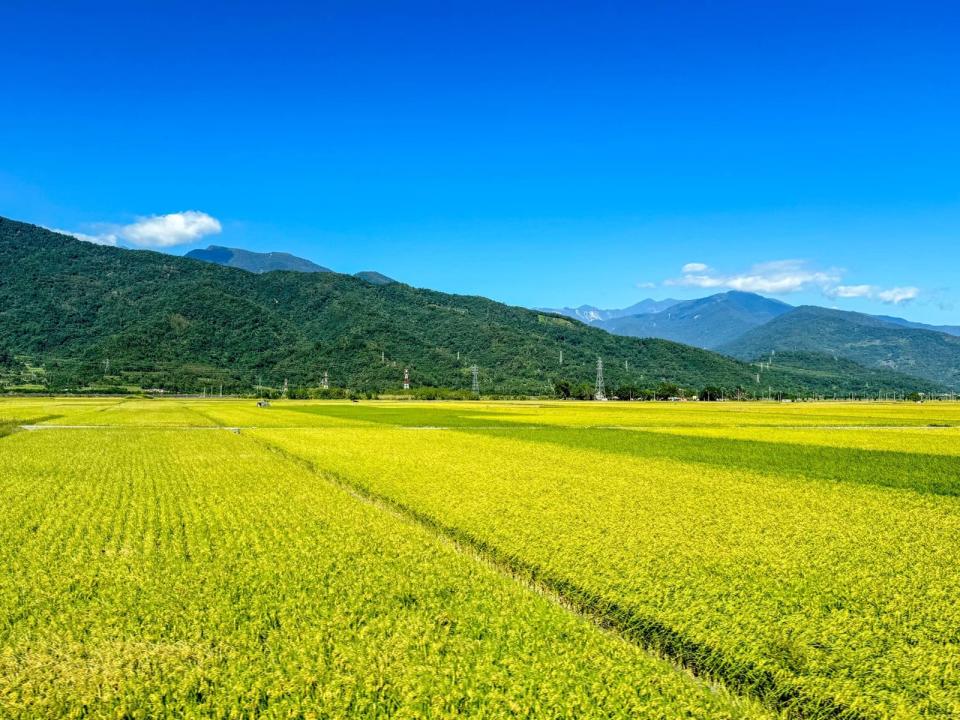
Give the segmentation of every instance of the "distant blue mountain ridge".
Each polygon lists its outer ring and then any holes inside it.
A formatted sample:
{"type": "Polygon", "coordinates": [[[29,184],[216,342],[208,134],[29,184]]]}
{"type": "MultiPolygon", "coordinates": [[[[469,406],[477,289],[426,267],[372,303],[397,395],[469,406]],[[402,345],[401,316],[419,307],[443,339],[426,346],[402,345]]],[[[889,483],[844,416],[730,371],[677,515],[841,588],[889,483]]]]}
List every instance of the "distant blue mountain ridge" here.
{"type": "MultiPolygon", "coordinates": [[[[311,261],[285,252],[255,252],[242,249],[211,245],[204,249],[195,249],[188,252],[185,257],[256,273],[283,271],[311,273],[327,273],[335,271],[311,261]]],[[[396,281],[376,271],[360,271],[353,276],[375,285],[387,285],[396,281]]]]}
{"type": "Polygon", "coordinates": [[[778,353],[794,358],[818,356],[852,361],[868,368],[892,370],[941,383],[960,390],[960,326],[934,326],[892,316],[870,315],[811,306],[798,307],[753,293],[731,291],[686,301],[648,299],[622,310],[602,310],[586,305],[575,309],[567,308],[551,311],[579,320],[617,335],[666,339],[716,351],[745,361],[768,360],[778,353]]]}

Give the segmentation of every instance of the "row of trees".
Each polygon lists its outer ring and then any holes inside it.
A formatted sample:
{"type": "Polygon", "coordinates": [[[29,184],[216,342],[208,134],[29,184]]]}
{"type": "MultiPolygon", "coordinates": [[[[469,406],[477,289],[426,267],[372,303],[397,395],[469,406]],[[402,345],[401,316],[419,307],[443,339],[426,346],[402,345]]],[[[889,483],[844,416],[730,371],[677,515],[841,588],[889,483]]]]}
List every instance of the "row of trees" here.
{"type": "MultiPolygon", "coordinates": [[[[662,382],[653,387],[643,387],[627,384],[605,388],[605,394],[609,399],[624,400],[667,400],[675,398],[686,399],[696,398],[700,400],[711,401],[727,398],[734,399],[747,397],[746,393],[742,387],[738,387],[731,391],[711,386],[699,391],[686,389],[672,383],[662,382]]],[[[593,399],[597,389],[594,385],[586,382],[576,383],[562,380],[554,383],[554,393],[557,398],[586,400],[593,399]]]]}
{"type": "MultiPolygon", "coordinates": [[[[292,379],[285,395],[282,386],[261,385],[260,375],[252,386],[248,372],[221,372],[208,367],[186,366],[167,369],[118,371],[105,362],[55,361],[35,369],[5,348],[0,347],[0,389],[32,390],[45,392],[108,393],[125,393],[156,389],[171,393],[246,395],[253,394],[269,398],[287,397],[294,399],[373,399],[383,394],[427,400],[446,399],[468,400],[476,397],[470,390],[449,388],[423,378],[412,390],[404,391],[385,383],[359,382],[350,388],[334,387],[324,389],[292,379]]],[[[766,393],[755,388],[707,386],[695,389],[664,381],[646,387],[621,381],[608,384],[605,388],[606,397],[617,400],[649,400],[694,399],[709,401],[765,398],[791,400],[810,395],[768,388],[766,393]]],[[[588,400],[594,397],[596,390],[594,383],[561,378],[539,388],[503,393],[502,389],[490,386],[482,395],[487,398],[528,396],[542,394],[544,389],[558,398],[588,400]]],[[[840,391],[838,397],[874,398],[875,392],[849,393],[840,391]]],[[[892,394],[898,399],[922,401],[925,395],[914,392],[907,396],[902,393],[892,394]]],[[[833,393],[815,394],[811,397],[832,397],[833,393]]],[[[886,399],[893,393],[880,392],[886,399]]]]}

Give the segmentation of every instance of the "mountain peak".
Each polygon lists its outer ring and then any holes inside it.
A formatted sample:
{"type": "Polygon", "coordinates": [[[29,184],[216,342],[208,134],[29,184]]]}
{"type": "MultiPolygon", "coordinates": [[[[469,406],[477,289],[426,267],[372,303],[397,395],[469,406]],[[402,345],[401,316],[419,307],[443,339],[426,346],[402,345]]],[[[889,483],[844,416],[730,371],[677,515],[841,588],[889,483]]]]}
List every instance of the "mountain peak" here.
{"type": "Polygon", "coordinates": [[[678,302],[659,312],[640,314],[606,320],[597,324],[612,333],[638,337],[658,337],[709,349],[733,340],[752,328],[757,327],[792,309],[788,304],[752,293],[734,290],[688,301],[678,302]]]}
{"type": "Polygon", "coordinates": [[[196,249],[186,253],[185,257],[198,260],[236,268],[256,273],[276,271],[314,272],[332,272],[331,270],[306,259],[284,252],[268,252],[262,253],[216,245],[211,245],[204,249],[196,249]]]}
{"type": "Polygon", "coordinates": [[[396,283],[397,281],[383,274],[376,271],[361,271],[354,274],[355,277],[374,285],[387,285],[396,283]]]}
{"type": "Polygon", "coordinates": [[[576,319],[588,324],[596,324],[607,320],[634,315],[660,312],[681,301],[672,299],[656,300],[649,298],[622,309],[604,309],[587,304],[583,304],[575,308],[570,307],[556,308],[536,308],[541,311],[562,315],[576,319]]]}

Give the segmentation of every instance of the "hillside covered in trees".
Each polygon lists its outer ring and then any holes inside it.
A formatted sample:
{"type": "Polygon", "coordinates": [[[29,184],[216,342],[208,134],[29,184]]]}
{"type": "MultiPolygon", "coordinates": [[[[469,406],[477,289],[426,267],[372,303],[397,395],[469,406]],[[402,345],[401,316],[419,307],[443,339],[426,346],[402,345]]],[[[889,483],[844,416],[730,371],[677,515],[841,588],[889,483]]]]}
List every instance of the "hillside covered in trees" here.
{"type": "Polygon", "coordinates": [[[781,392],[850,392],[934,390],[933,384],[895,373],[873,372],[863,378],[848,365],[831,372],[806,373],[790,367],[766,369],[757,384],[755,367],[714,353],[663,340],[619,337],[562,316],[509,306],[480,297],[445,294],[397,283],[377,284],[338,273],[269,272],[260,274],[155,252],[94,245],[32,225],[0,218],[0,353],[8,367],[31,368],[48,390],[67,390],[88,387],[135,387],[187,392],[222,386],[226,392],[251,391],[256,384],[278,387],[287,379],[291,388],[317,387],[326,372],[332,386],[380,392],[400,389],[404,368],[409,368],[413,386],[470,390],[472,365],[477,364],[484,393],[544,395],[568,389],[574,394],[593,383],[597,357],[603,357],[609,391],[637,392],[671,384],[691,389],[713,386],[756,392],[772,387],[781,392]]]}
{"type": "Polygon", "coordinates": [[[960,337],[896,318],[887,318],[812,306],[801,306],[745,333],[731,342],[716,348],[734,357],[749,360],[766,356],[773,352],[793,352],[816,353],[846,359],[866,368],[895,371],[926,379],[954,390],[960,389],[960,337]]]}

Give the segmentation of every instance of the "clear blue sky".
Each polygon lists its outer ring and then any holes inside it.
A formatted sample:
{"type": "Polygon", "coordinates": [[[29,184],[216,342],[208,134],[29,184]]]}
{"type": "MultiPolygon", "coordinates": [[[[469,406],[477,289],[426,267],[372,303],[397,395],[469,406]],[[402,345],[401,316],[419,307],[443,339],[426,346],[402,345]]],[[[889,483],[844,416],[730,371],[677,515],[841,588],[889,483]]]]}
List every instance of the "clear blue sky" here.
{"type": "Polygon", "coordinates": [[[39,2],[6,0],[0,8],[4,42],[0,92],[0,214],[125,244],[153,242],[142,219],[193,210],[215,219],[171,235],[170,253],[210,243],[296,253],[343,272],[373,268],[415,285],[478,294],[520,305],[626,305],[647,296],[696,297],[728,287],[765,289],[785,300],[896,314],[930,322],[960,323],[960,7],[957,3],[811,2],[364,3],[39,2]]]}

